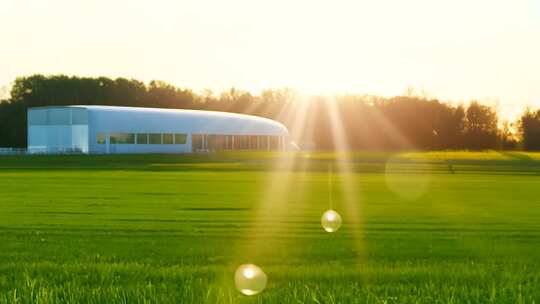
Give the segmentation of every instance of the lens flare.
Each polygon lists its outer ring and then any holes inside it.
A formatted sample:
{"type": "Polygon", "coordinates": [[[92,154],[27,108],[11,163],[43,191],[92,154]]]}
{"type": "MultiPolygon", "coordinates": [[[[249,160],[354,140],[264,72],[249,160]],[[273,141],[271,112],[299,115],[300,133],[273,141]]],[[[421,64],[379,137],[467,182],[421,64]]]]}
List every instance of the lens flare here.
{"type": "Polygon", "coordinates": [[[236,287],[241,293],[245,295],[250,296],[257,294],[261,292],[265,289],[267,282],[267,277],[265,273],[257,266],[253,264],[245,264],[238,267],[235,274],[235,281],[236,287]]]}
{"type": "Polygon", "coordinates": [[[331,233],[336,231],[341,227],[342,223],[342,219],[341,217],[336,211],[332,210],[327,210],[322,216],[321,220],[321,224],[324,230],[331,233]]]}

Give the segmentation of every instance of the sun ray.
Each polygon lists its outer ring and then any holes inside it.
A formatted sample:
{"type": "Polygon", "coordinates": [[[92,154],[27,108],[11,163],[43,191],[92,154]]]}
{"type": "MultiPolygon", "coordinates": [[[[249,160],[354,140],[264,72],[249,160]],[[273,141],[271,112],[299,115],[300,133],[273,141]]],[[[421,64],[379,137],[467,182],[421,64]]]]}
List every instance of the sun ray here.
{"type": "MultiPolygon", "coordinates": [[[[235,249],[236,251],[235,256],[240,259],[256,259],[262,255],[266,254],[268,249],[280,251],[278,242],[274,242],[272,236],[276,233],[283,232],[291,224],[286,222],[290,219],[290,209],[288,205],[295,181],[301,178],[295,171],[297,156],[296,154],[288,151],[283,151],[278,153],[270,171],[266,186],[264,188],[252,221],[246,233],[249,240],[246,245],[235,249]]],[[[309,107],[309,103],[300,101],[294,112],[283,109],[281,115],[291,115],[292,121],[289,127],[291,134],[298,130],[302,130],[308,115],[309,107]]],[[[297,190],[296,195],[302,195],[297,190]]]]}
{"type": "Polygon", "coordinates": [[[392,142],[397,144],[399,148],[403,149],[414,150],[415,148],[413,144],[407,137],[403,135],[401,131],[394,126],[379,110],[377,107],[371,107],[370,114],[374,116],[374,121],[383,133],[389,137],[392,141],[392,142]]]}
{"type": "Polygon", "coordinates": [[[360,192],[357,190],[358,184],[355,180],[354,174],[354,170],[351,166],[351,161],[348,143],[346,139],[346,132],[343,126],[341,116],[337,107],[335,99],[327,99],[325,105],[329,116],[331,133],[333,140],[336,158],[335,162],[338,170],[339,177],[341,177],[341,189],[343,193],[343,198],[346,216],[345,218],[351,220],[348,224],[351,228],[352,233],[355,239],[356,253],[359,259],[359,263],[364,262],[366,248],[363,236],[364,232],[363,225],[363,209],[361,205],[365,203],[361,200],[360,192]]]}

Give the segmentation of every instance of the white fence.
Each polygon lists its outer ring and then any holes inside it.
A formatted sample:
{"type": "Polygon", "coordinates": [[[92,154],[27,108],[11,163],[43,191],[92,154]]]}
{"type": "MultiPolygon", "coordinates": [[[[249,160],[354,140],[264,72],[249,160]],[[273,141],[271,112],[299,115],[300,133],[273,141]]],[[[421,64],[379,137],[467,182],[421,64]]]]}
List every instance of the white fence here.
{"type": "Polygon", "coordinates": [[[27,154],[27,150],[22,148],[4,148],[0,147],[0,155],[22,155],[27,154]]]}
{"type": "Polygon", "coordinates": [[[0,148],[0,155],[19,155],[42,154],[83,154],[82,150],[78,148],[68,148],[70,149],[62,148],[57,148],[35,147],[30,147],[29,149],[19,148],[0,148]]]}

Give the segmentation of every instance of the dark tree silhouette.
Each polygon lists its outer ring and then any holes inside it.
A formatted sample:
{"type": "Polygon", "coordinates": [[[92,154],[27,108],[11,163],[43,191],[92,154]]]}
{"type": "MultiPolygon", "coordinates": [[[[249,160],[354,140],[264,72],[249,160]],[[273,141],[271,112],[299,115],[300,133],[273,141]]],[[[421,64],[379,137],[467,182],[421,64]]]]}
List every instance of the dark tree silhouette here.
{"type": "Polygon", "coordinates": [[[534,111],[530,109],[526,109],[522,115],[519,122],[519,127],[522,138],[523,147],[527,150],[540,151],[540,110],[534,111]]]}
{"type": "Polygon", "coordinates": [[[497,126],[498,122],[498,117],[496,112],[491,108],[481,104],[474,100],[469,106],[466,111],[465,130],[465,144],[464,146],[470,149],[492,149],[497,147],[498,135],[498,130],[497,126]]]}
{"type": "MultiPolygon", "coordinates": [[[[411,149],[481,149],[516,148],[508,127],[499,130],[497,112],[489,107],[473,101],[468,107],[456,106],[433,99],[415,96],[411,93],[391,98],[362,95],[349,95],[332,98],[315,97],[306,103],[298,100],[296,93],[292,89],[265,90],[258,96],[233,88],[216,96],[209,90],[199,95],[188,89],[181,89],[162,81],[152,81],[147,85],[137,80],[121,78],[113,79],[105,77],[91,78],[83,77],[33,75],[16,79],[11,90],[11,99],[0,103],[0,146],[13,147],[26,147],[26,109],[30,107],[60,105],[109,105],[225,111],[263,116],[280,121],[291,129],[295,138],[304,145],[324,150],[332,150],[343,144],[353,150],[370,149],[384,150],[411,149]]],[[[540,113],[528,111],[523,116],[520,123],[520,129],[523,134],[524,148],[540,150],[540,113]]]]}

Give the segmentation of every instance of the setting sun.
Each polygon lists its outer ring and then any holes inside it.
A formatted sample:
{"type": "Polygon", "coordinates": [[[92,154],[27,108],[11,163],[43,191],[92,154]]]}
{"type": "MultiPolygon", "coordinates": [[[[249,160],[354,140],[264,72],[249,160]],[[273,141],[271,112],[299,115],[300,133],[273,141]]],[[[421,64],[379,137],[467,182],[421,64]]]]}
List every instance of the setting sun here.
{"type": "Polygon", "coordinates": [[[305,1],[136,1],[0,0],[0,34],[2,41],[0,52],[0,87],[9,85],[16,76],[34,73],[54,74],[61,73],[90,76],[131,77],[147,81],[154,79],[164,80],[181,87],[219,91],[233,87],[257,92],[266,88],[292,87],[305,94],[331,94],[364,93],[387,96],[401,94],[410,86],[442,99],[451,99],[458,102],[477,98],[498,104],[505,117],[517,116],[515,106],[540,105],[540,87],[537,82],[540,65],[540,35],[539,6],[537,0],[499,1],[446,1],[305,1]]]}

